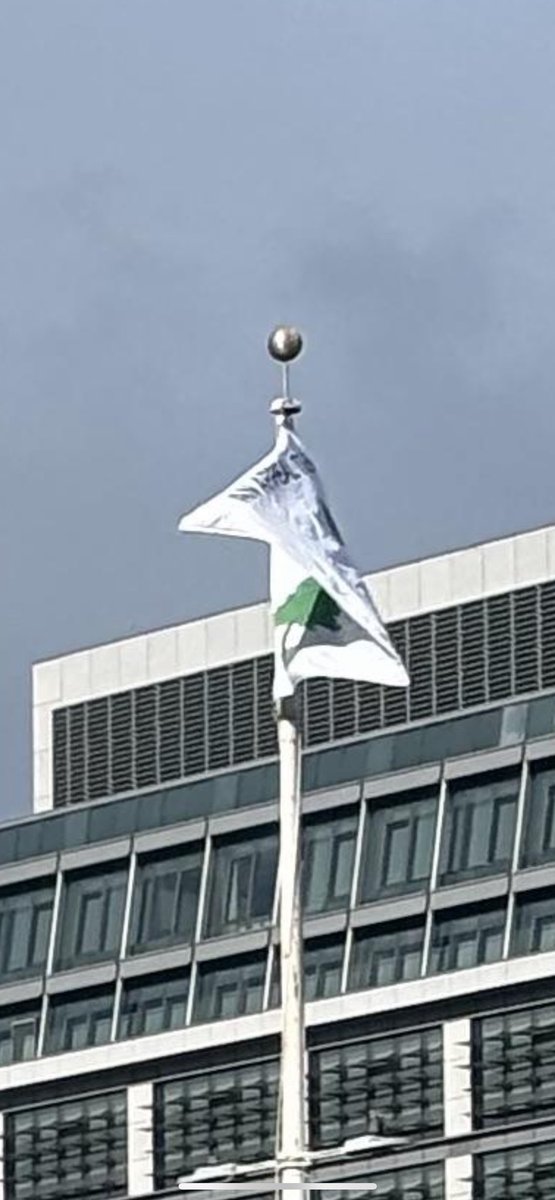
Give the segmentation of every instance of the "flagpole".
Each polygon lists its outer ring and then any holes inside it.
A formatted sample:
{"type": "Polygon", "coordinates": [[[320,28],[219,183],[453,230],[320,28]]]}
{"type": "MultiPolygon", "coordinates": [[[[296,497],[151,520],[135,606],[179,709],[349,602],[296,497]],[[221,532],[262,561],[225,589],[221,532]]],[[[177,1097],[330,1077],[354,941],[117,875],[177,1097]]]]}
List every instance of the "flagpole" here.
{"type": "MultiPolygon", "coordinates": [[[[305,1037],[303,982],[303,954],[301,880],[301,733],[296,696],[280,700],[276,707],[280,789],[279,796],[280,850],[279,865],[280,899],[281,1052],[276,1157],[277,1184],[286,1186],[289,1200],[304,1200],[305,1171],[308,1163],[306,1136],[305,1037]]],[[[282,365],[282,395],[270,406],[278,427],[284,424],[291,426],[302,406],[289,395],[289,365],[302,351],[302,339],[297,330],[278,327],[268,339],[269,354],[282,365]]]]}

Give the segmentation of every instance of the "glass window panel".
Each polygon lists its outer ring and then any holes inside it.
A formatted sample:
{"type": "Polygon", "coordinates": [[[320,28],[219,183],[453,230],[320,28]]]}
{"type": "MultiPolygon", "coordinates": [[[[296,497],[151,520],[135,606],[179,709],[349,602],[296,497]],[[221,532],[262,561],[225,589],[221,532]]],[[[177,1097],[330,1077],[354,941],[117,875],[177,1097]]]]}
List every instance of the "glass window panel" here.
{"type": "Polygon", "coordinates": [[[423,921],[412,923],[394,923],[390,925],[372,927],[355,933],[351,957],[349,984],[351,990],[386,985],[420,977],[421,970],[424,930],[423,921]]]}
{"type": "Polygon", "coordinates": [[[474,1156],[474,1186],[473,1193],[476,1200],[553,1200],[555,1193],[555,1142],[548,1142],[474,1156]]]}
{"type": "Polygon", "coordinates": [[[266,1060],[203,1073],[157,1085],[155,1089],[155,1114],[157,1134],[155,1146],[155,1187],[160,1190],[174,1188],[179,1175],[193,1172],[198,1167],[220,1162],[241,1162],[272,1158],[275,1152],[275,1129],[278,1089],[278,1063],[274,1060],[266,1060]]]}
{"type": "Polygon", "coordinates": [[[177,973],[157,975],[130,981],[125,984],[122,995],[118,1034],[119,1039],[126,1039],[184,1027],[186,1022],[186,1014],[189,986],[189,971],[181,971],[177,973]]]}
{"type": "Polygon", "coordinates": [[[339,1145],[348,1138],[373,1133],[389,1136],[425,1136],[437,1134],[443,1128],[443,1092],[441,1030],[433,1028],[410,1033],[340,1045],[312,1052],[310,1059],[310,1120],[312,1143],[315,1147],[339,1145]]]}
{"type": "Polygon", "coordinates": [[[14,890],[0,892],[0,979],[7,982],[12,979],[42,974],[46,963],[55,885],[27,886],[24,891],[14,890]]]}
{"type": "Polygon", "coordinates": [[[520,895],[517,899],[515,910],[511,946],[511,954],[516,955],[524,955],[532,953],[555,950],[555,891],[520,895]]]}
{"type": "Polygon", "coordinates": [[[551,861],[555,858],[555,764],[552,759],[530,764],[526,803],[525,823],[521,861],[522,866],[535,865],[551,861]]]}
{"type": "Polygon", "coordinates": [[[555,1005],[550,1004],[500,1014],[473,1022],[472,1080],[475,1123],[480,1128],[489,1128],[513,1122],[524,1122],[549,1116],[555,1113],[555,1005]]]}
{"type": "Polygon", "coordinates": [[[6,1066],[16,1062],[26,1061],[35,1057],[40,1016],[40,1005],[23,1005],[0,1011],[0,1066],[6,1066]]]}
{"type": "Polygon", "coordinates": [[[308,824],[303,831],[303,877],[304,909],[308,914],[339,909],[348,906],[350,896],[357,822],[357,815],[353,813],[345,817],[324,820],[308,824]]]}
{"type": "Polygon", "coordinates": [[[361,871],[360,902],[367,902],[382,896],[420,889],[425,886],[430,874],[437,807],[437,797],[433,792],[404,793],[401,798],[369,806],[365,832],[361,871]]]}
{"type": "Polygon", "coordinates": [[[340,938],[331,938],[313,939],[306,944],[304,959],[304,990],[306,1002],[326,998],[340,993],[344,952],[344,937],[340,938]]]}
{"type": "Polygon", "coordinates": [[[261,1011],[267,958],[266,954],[199,964],[194,999],[194,1020],[200,1022],[234,1017],[261,1011]]]}
{"type": "Polygon", "coordinates": [[[211,937],[269,923],[274,895],[277,864],[278,843],[276,833],[251,836],[248,840],[225,840],[215,843],[211,857],[210,870],[208,912],[206,927],[206,934],[211,937]]]}
{"type": "MultiPolygon", "coordinates": [[[[445,1200],[445,1170],[443,1164],[439,1163],[428,1166],[418,1165],[384,1173],[373,1173],[357,1181],[362,1182],[367,1179],[376,1186],[377,1191],[347,1190],[336,1191],[332,1190],[316,1194],[320,1200],[375,1200],[412,1200],[445,1200]]],[[[352,1175],[353,1184],[356,1177],[353,1168],[352,1175]]]]}
{"type": "Polygon", "coordinates": [[[496,873],[508,870],[512,855],[520,775],[517,770],[488,777],[482,776],[472,780],[453,783],[449,786],[440,862],[440,882],[446,884],[461,879],[496,873]]]}
{"type": "Polygon", "coordinates": [[[502,952],[506,913],[505,906],[469,907],[462,912],[452,911],[434,913],[429,970],[431,974],[471,967],[500,959],[502,952]]]}
{"type": "Polygon", "coordinates": [[[45,1041],[45,1053],[51,1054],[81,1049],[91,1046],[104,1044],[110,1040],[114,995],[112,989],[78,992],[67,997],[55,997],[50,999],[47,1017],[45,1041]]]}
{"type": "Polygon", "coordinates": [[[202,849],[195,847],[177,854],[173,853],[139,860],[133,897],[129,953],[134,954],[183,943],[189,943],[193,937],[195,926],[202,865],[202,849]]]}
{"type": "Polygon", "coordinates": [[[6,1114],[4,1175],[7,1200],[86,1200],[95,1196],[98,1200],[127,1196],[127,1143],[126,1092],[116,1092],[6,1114]]]}
{"type": "Polygon", "coordinates": [[[64,881],[61,917],[57,942],[56,959],[56,969],[65,969],[88,962],[105,960],[114,958],[119,954],[127,878],[127,867],[110,867],[101,873],[89,872],[69,875],[64,881]]]}
{"type": "MultiPolygon", "coordinates": [[[[339,994],[341,986],[344,952],[344,937],[328,936],[309,940],[304,947],[304,997],[306,1001],[312,1001],[339,994]]],[[[280,1006],[281,1000],[279,945],[274,950],[270,1002],[272,1006],[280,1006]]]]}

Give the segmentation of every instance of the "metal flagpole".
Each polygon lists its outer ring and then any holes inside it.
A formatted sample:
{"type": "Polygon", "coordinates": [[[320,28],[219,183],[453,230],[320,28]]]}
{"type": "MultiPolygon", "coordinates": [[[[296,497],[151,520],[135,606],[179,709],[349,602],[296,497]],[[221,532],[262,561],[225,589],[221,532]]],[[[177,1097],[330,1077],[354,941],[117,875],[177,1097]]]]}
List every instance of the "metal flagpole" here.
{"type": "MultiPolygon", "coordinates": [[[[304,1200],[303,1184],[307,1165],[305,1090],[305,1046],[301,885],[301,735],[296,698],[291,697],[279,702],[276,711],[279,751],[280,797],[279,802],[280,836],[279,876],[280,882],[280,950],[282,1023],[276,1166],[277,1183],[287,1187],[287,1195],[293,1200],[304,1200]]],[[[292,424],[301,407],[289,394],[289,365],[302,351],[302,338],[295,329],[277,328],[268,340],[269,353],[283,367],[282,396],[273,402],[271,409],[278,424],[292,424]]]]}

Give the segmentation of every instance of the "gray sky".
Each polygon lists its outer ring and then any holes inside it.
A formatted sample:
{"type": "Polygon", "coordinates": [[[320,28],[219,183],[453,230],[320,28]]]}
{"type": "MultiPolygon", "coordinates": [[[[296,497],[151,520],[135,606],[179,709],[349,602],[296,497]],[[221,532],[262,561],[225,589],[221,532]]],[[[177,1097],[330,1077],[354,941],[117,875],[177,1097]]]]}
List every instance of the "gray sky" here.
{"type": "Polygon", "coordinates": [[[319,462],[337,513],[361,567],[370,569],[543,523],[555,518],[553,455],[555,427],[555,5],[549,0],[4,0],[0,8],[0,432],[1,590],[0,815],[30,808],[30,664],[34,660],[263,597],[266,565],[262,551],[217,539],[185,539],[174,532],[178,515],[225,483],[266,449],[272,434],[267,408],[278,380],[263,350],[267,331],[278,321],[298,322],[310,343],[294,379],[305,405],[301,431],[319,462]]]}

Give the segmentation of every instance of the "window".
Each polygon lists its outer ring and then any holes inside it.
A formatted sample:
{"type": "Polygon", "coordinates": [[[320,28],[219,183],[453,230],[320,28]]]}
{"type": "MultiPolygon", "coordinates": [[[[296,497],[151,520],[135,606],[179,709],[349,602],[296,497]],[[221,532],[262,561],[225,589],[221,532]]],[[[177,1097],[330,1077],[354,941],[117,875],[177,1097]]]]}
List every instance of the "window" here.
{"type": "Polygon", "coordinates": [[[306,946],[304,958],[304,983],[305,1001],[320,1000],[340,993],[344,950],[344,939],[326,938],[310,940],[306,946]]]}
{"type": "Polygon", "coordinates": [[[514,923],[511,946],[511,953],[516,956],[555,949],[555,893],[551,892],[525,894],[518,897],[515,909],[514,923]]]}
{"type": "Polygon", "coordinates": [[[6,1066],[16,1062],[26,1061],[35,1057],[37,1048],[37,1041],[40,1018],[40,1007],[24,1005],[0,1013],[0,1066],[6,1066]]]}
{"type": "Polygon", "coordinates": [[[486,1129],[516,1121],[527,1121],[552,1114],[555,1110],[555,1005],[545,1005],[501,1014],[473,1021],[473,1093],[475,1121],[478,1127],[486,1129]]]}
{"type": "Polygon", "coordinates": [[[335,910],[348,906],[351,891],[357,816],[353,814],[343,818],[316,822],[307,825],[303,834],[303,875],[304,911],[309,914],[335,910]]]}
{"type": "Polygon", "coordinates": [[[422,922],[413,923],[395,923],[390,925],[373,927],[367,930],[356,932],[353,944],[349,985],[349,989],[357,989],[383,986],[419,977],[421,972],[424,926],[422,922]]]}
{"type": "Polygon", "coordinates": [[[552,1200],[555,1195],[555,1142],[551,1142],[480,1155],[474,1157],[474,1185],[473,1194],[476,1200],[552,1200]]]}
{"type": "Polygon", "coordinates": [[[443,1120],[441,1029],[433,1029],[342,1045],[313,1052],[310,1058],[310,1121],[314,1146],[339,1145],[348,1138],[373,1133],[389,1136],[423,1136],[441,1131],[443,1120]]]}
{"type": "Polygon", "coordinates": [[[526,806],[526,815],[522,859],[522,866],[536,865],[555,859],[555,763],[547,761],[531,765],[528,786],[526,806]]]}
{"type": "Polygon", "coordinates": [[[402,801],[369,807],[365,833],[361,875],[360,902],[366,902],[384,896],[420,889],[424,886],[430,875],[437,804],[436,797],[430,793],[419,792],[403,796],[402,801]]]}
{"type": "Polygon", "coordinates": [[[228,933],[267,923],[270,918],[274,895],[278,848],[277,835],[271,834],[252,836],[246,841],[227,840],[216,843],[211,860],[209,904],[206,931],[209,936],[228,933]]]}
{"type": "Polygon", "coordinates": [[[505,920],[505,906],[484,906],[482,907],[468,907],[462,912],[450,910],[434,914],[429,973],[437,973],[472,967],[500,959],[502,955],[505,920]]]}
{"type": "Polygon", "coordinates": [[[274,1157],[278,1088],[278,1063],[274,1060],[266,1060],[198,1074],[179,1080],[158,1084],[155,1089],[155,1188],[162,1190],[174,1187],[179,1175],[193,1172],[198,1167],[220,1162],[248,1162],[274,1157]]]}
{"type": "Polygon", "coordinates": [[[110,1038],[114,998],[112,990],[97,990],[76,993],[67,997],[52,998],[49,1004],[46,1027],[45,1052],[49,1054],[77,1050],[106,1043],[110,1038]]]}
{"type": "Polygon", "coordinates": [[[363,1177],[377,1186],[377,1192],[347,1191],[328,1191],[321,1193],[321,1200],[371,1200],[374,1196],[381,1200],[444,1200],[444,1180],[445,1172],[443,1164],[436,1164],[429,1166],[416,1166],[363,1177]]]}
{"type": "Polygon", "coordinates": [[[65,969],[86,963],[111,959],[119,954],[127,875],[127,868],[113,867],[102,871],[71,875],[65,880],[64,887],[62,912],[56,957],[56,969],[65,969]]]}
{"type": "Polygon", "coordinates": [[[44,970],[47,955],[53,903],[54,887],[46,885],[26,887],[24,891],[14,890],[0,892],[0,978],[2,982],[33,975],[38,975],[44,970]]]}
{"type": "Polygon", "coordinates": [[[260,955],[199,964],[194,1001],[194,1020],[199,1022],[231,1018],[261,1011],[262,1006],[267,955],[260,955]]]}
{"type": "Polygon", "coordinates": [[[42,1106],[6,1114],[4,1174],[7,1200],[88,1200],[93,1197],[103,1200],[108,1197],[127,1196],[127,1157],[126,1096],[124,1091],[42,1106]]]}
{"type": "Polygon", "coordinates": [[[202,852],[198,848],[178,854],[171,854],[140,860],[138,864],[133,901],[129,953],[135,954],[191,941],[194,932],[202,863],[202,852]]]}
{"type": "MultiPolygon", "coordinates": [[[[341,985],[344,951],[344,937],[339,938],[327,936],[313,939],[304,944],[304,1001],[312,1001],[336,995],[341,991],[341,985]]],[[[271,1005],[275,1007],[281,1005],[281,987],[279,953],[279,946],[276,946],[273,961],[271,995],[271,1005]]]]}
{"type": "Polygon", "coordinates": [[[125,984],[122,995],[118,1035],[119,1039],[127,1039],[185,1027],[187,1003],[189,987],[189,972],[181,972],[177,974],[157,975],[130,981],[125,984]]]}
{"type": "Polygon", "coordinates": [[[441,883],[446,884],[462,879],[506,871],[510,866],[514,837],[519,780],[518,772],[508,772],[492,777],[479,777],[474,780],[450,784],[441,856],[441,883]]]}

